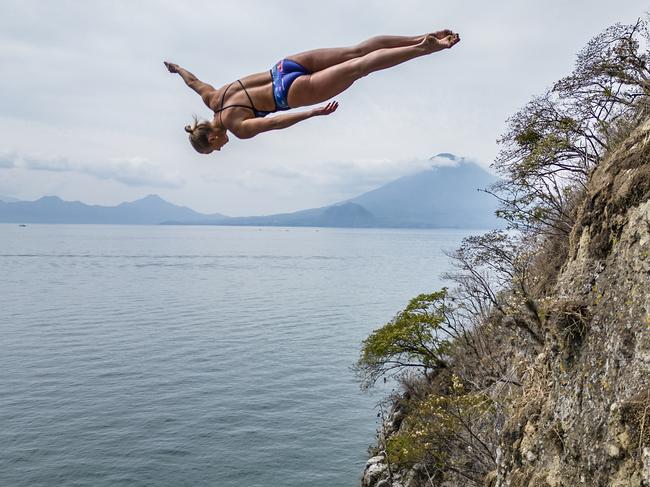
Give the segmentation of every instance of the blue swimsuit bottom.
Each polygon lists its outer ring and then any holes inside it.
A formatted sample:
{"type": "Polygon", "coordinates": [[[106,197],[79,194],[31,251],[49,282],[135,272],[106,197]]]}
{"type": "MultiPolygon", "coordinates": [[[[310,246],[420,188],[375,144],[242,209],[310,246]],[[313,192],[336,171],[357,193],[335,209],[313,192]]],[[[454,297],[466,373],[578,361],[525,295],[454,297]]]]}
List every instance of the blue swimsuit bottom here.
{"type": "Polygon", "coordinates": [[[299,64],[289,59],[283,59],[273,66],[271,70],[274,97],[277,110],[286,110],[290,109],[288,102],[288,92],[291,85],[299,76],[312,73],[299,64]]]}

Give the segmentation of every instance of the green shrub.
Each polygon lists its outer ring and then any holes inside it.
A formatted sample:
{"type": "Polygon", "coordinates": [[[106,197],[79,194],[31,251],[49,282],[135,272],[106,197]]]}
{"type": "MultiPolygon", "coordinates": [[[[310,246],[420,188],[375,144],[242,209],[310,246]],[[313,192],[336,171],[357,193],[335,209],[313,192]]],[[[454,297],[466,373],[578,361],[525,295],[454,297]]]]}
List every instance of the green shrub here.
{"type": "Polygon", "coordinates": [[[451,311],[447,296],[447,291],[445,287],[441,290],[430,294],[422,294],[412,299],[404,310],[400,311],[391,321],[373,332],[362,344],[361,355],[356,365],[356,370],[362,381],[362,386],[368,387],[374,384],[377,379],[387,374],[397,374],[411,368],[432,369],[446,366],[445,358],[450,346],[450,336],[446,326],[448,315],[451,311]]]}
{"type": "Polygon", "coordinates": [[[491,399],[483,393],[466,391],[458,376],[452,376],[452,386],[449,394],[433,394],[411,405],[411,410],[399,431],[388,439],[386,446],[387,454],[391,462],[403,467],[410,467],[416,464],[423,464],[438,470],[457,469],[462,462],[479,463],[490,462],[491,451],[483,444],[474,428],[493,412],[494,405],[491,399]],[[466,458],[458,453],[466,451],[466,458]]]}

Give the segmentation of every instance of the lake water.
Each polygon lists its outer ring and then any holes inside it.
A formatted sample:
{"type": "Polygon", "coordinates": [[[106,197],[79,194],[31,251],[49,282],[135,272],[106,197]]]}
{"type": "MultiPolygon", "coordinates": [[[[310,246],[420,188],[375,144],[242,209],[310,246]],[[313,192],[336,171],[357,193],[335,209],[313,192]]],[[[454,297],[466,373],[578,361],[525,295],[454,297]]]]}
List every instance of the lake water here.
{"type": "Polygon", "coordinates": [[[376,404],[381,394],[361,393],[350,366],[356,361],[361,340],[395,314],[414,295],[441,287],[440,274],[450,266],[441,249],[454,249],[468,230],[418,230],[76,225],[0,225],[0,486],[123,486],[316,487],[357,486],[376,428],[376,404]]]}

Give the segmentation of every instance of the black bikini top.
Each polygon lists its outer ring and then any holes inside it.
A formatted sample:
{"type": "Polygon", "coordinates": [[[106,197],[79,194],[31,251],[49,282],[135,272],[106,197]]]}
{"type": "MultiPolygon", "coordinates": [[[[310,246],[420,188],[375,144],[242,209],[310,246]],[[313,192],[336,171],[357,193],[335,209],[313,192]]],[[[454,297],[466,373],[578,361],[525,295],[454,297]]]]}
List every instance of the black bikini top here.
{"type": "Polygon", "coordinates": [[[236,80],[240,85],[244,91],[250,102],[250,106],[244,105],[235,104],[223,106],[225,99],[226,94],[228,90],[234,82],[229,84],[224,91],[221,100],[220,106],[222,107],[215,111],[215,113],[219,113],[220,123],[223,128],[221,112],[226,109],[233,107],[246,108],[252,110],[256,118],[257,117],[263,117],[273,112],[260,111],[255,108],[253,101],[241,80],[236,80]]]}

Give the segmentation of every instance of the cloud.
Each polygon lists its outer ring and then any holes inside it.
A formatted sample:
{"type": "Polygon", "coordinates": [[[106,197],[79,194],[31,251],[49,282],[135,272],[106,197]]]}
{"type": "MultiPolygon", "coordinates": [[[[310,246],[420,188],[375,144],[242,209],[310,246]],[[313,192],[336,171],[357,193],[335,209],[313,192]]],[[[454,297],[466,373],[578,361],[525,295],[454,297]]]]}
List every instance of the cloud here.
{"type": "Polygon", "coordinates": [[[259,172],[276,179],[292,180],[300,184],[322,187],[335,187],[339,190],[345,187],[352,189],[364,190],[374,186],[378,186],[394,179],[421,171],[431,167],[431,162],[425,159],[401,160],[379,159],[358,159],[343,161],[326,161],[294,166],[290,167],[281,165],[269,168],[262,168],[259,172]]]}
{"type": "Polygon", "coordinates": [[[179,188],[185,183],[178,173],[164,171],[157,165],[144,158],[137,157],[116,159],[112,159],[99,163],[72,161],[67,158],[58,156],[46,156],[11,153],[0,153],[0,168],[8,169],[12,168],[36,171],[63,172],[69,172],[89,175],[101,180],[114,180],[129,186],[143,186],[161,188],[179,188]]]}
{"type": "Polygon", "coordinates": [[[170,188],[176,188],[180,187],[185,183],[177,172],[162,172],[160,167],[150,162],[144,158],[135,157],[127,159],[111,159],[108,164],[97,168],[93,168],[93,172],[88,172],[101,179],[114,179],[130,186],[148,186],[170,188]]]}
{"type": "Polygon", "coordinates": [[[305,207],[331,203],[358,195],[381,186],[400,177],[407,176],[432,167],[432,162],[426,159],[395,160],[387,159],[352,159],[344,161],[311,161],[291,164],[287,163],[267,163],[248,168],[214,174],[205,173],[201,176],[204,182],[219,184],[223,187],[234,186],[254,196],[258,194],[266,194],[272,203],[286,202],[286,206],[278,206],[279,211],[288,211],[305,207]]]}
{"type": "Polygon", "coordinates": [[[464,157],[460,157],[453,154],[445,153],[440,153],[430,158],[431,164],[435,166],[455,166],[464,161],[469,159],[464,157]]]}
{"type": "Polygon", "coordinates": [[[69,172],[69,171],[84,172],[79,170],[80,168],[75,169],[73,164],[63,157],[45,157],[43,158],[31,156],[24,156],[15,158],[15,167],[24,168],[24,169],[57,172],[69,172]]]}
{"type": "Polygon", "coordinates": [[[11,168],[15,167],[15,163],[16,155],[15,153],[0,153],[0,168],[11,168]]]}

